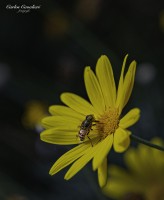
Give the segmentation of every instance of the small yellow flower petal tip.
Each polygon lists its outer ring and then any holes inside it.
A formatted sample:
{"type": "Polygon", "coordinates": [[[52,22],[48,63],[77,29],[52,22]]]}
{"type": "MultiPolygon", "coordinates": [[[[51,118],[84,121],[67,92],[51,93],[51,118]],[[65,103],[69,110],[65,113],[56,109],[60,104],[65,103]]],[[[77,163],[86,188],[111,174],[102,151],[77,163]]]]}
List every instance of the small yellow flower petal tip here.
{"type": "Polygon", "coordinates": [[[41,140],[54,144],[67,145],[76,144],[77,146],[73,148],[60,157],[54,164],[50,170],[50,174],[54,175],[62,169],[71,164],[73,164],[66,173],[65,178],[67,180],[71,178],[79,171],[92,159],[93,169],[98,171],[98,181],[101,188],[106,184],[107,176],[107,156],[113,146],[115,151],[120,153],[125,151],[128,147],[130,143],[130,136],[131,132],[127,129],[139,120],[140,115],[140,111],[137,107],[131,110],[121,119],[121,114],[131,95],[134,83],[136,63],[132,61],[125,75],[124,71],[128,54],[125,57],[122,67],[118,88],[116,89],[112,66],[107,56],[103,55],[98,59],[98,61],[96,65],[95,74],[89,66],[86,67],[84,71],[84,80],[87,93],[90,101],[87,101],[78,95],[71,93],[65,93],[61,94],[61,100],[66,106],[58,105],[51,106],[49,110],[51,115],[44,120],[42,120],[43,125],[46,129],[41,134],[41,140]]]}

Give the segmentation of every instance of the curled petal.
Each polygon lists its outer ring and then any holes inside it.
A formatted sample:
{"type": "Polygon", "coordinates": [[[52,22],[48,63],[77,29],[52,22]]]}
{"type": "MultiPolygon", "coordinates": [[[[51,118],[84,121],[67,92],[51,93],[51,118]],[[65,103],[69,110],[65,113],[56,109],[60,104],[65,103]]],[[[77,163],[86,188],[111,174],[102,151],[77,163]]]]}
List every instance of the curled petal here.
{"type": "Polygon", "coordinates": [[[124,74],[126,62],[128,55],[126,55],[123,62],[121,73],[120,77],[119,82],[117,93],[116,106],[117,107],[119,107],[120,103],[121,104],[123,96],[123,88],[124,78],[124,74]]]}
{"type": "Polygon", "coordinates": [[[135,76],[136,66],[136,62],[134,61],[132,61],[130,65],[127,73],[126,74],[124,82],[124,88],[123,92],[124,90],[124,94],[123,97],[124,95],[123,102],[123,107],[126,105],[131,95],[134,83],[135,76]]]}
{"type": "Polygon", "coordinates": [[[114,150],[119,153],[124,152],[128,147],[130,143],[130,137],[129,137],[131,133],[130,132],[130,131],[119,128],[118,128],[114,134],[114,145],[113,143],[114,147],[114,150]]]}
{"type": "Polygon", "coordinates": [[[126,56],[123,63],[121,74],[119,82],[118,90],[117,94],[116,107],[120,108],[119,109],[119,113],[123,112],[122,111],[122,110],[127,103],[129,99],[133,88],[134,82],[135,73],[136,69],[136,62],[134,61],[132,61],[127,72],[125,76],[125,79],[124,77],[124,73],[125,67],[127,56],[126,56]]]}
{"type": "Polygon", "coordinates": [[[140,116],[140,109],[136,108],[132,109],[120,120],[119,126],[124,129],[125,129],[131,126],[137,122],[139,120],[140,116]]]}

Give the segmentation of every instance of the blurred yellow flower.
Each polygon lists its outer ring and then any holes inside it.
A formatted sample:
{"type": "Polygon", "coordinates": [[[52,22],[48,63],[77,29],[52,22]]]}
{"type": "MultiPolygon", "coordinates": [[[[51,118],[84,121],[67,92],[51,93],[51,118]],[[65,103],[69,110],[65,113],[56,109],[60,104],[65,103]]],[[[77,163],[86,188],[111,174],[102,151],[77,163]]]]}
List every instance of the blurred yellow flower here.
{"type": "Polygon", "coordinates": [[[123,118],[120,118],[122,110],[127,103],[131,94],[133,86],[136,67],[136,61],[131,62],[128,71],[124,77],[124,73],[127,56],[125,58],[123,64],[117,92],[116,91],[116,87],[114,79],[112,67],[107,57],[103,55],[99,59],[96,66],[96,73],[93,72],[90,67],[86,67],[84,71],[84,78],[86,90],[91,103],[90,103],[78,95],[71,93],[63,93],[61,96],[61,101],[68,106],[55,105],[50,107],[49,111],[54,116],[47,117],[42,120],[43,125],[46,130],[41,133],[41,140],[55,144],[66,145],[77,144],[79,145],[66,153],[57,160],[50,170],[50,174],[53,175],[72,163],[72,165],[65,175],[65,179],[67,180],[71,178],[79,171],[92,159],[93,159],[92,165],[94,170],[98,170],[98,178],[99,184],[102,188],[106,184],[107,176],[107,156],[113,144],[115,152],[124,152],[128,147],[130,143],[130,135],[131,133],[127,128],[134,124],[139,119],[140,111],[138,108],[134,108],[127,113],[123,118]],[[94,115],[95,121],[92,125],[89,135],[82,142],[78,140],[77,135],[80,129],[79,127],[85,119],[87,115],[94,115]]]}
{"type": "Polygon", "coordinates": [[[34,129],[38,127],[39,126],[41,126],[41,119],[42,119],[48,115],[47,110],[46,104],[45,106],[42,102],[36,100],[32,100],[30,101],[25,105],[25,109],[24,114],[22,118],[22,122],[25,127],[27,128],[34,129]]]}
{"type": "MultiPolygon", "coordinates": [[[[102,189],[106,195],[115,199],[125,199],[132,200],[139,195],[141,199],[148,200],[164,200],[164,152],[146,146],[142,144],[139,144],[137,149],[132,148],[127,151],[124,155],[125,162],[128,169],[126,170],[117,166],[109,166],[109,174],[110,178],[107,182],[107,185],[102,189]]],[[[151,142],[164,147],[164,144],[162,140],[158,138],[154,138],[151,142]]]]}

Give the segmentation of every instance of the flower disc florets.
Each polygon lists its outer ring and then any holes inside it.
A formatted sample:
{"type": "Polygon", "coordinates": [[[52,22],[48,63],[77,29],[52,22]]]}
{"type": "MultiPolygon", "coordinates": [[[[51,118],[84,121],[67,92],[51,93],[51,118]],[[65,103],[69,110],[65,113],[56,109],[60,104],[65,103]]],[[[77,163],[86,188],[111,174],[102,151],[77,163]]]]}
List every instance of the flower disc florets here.
{"type": "Polygon", "coordinates": [[[109,135],[115,132],[116,128],[117,129],[119,125],[119,116],[118,109],[116,108],[110,108],[102,114],[98,119],[98,123],[97,123],[96,127],[98,131],[99,136],[100,134],[100,139],[104,139],[105,138],[109,135]]]}

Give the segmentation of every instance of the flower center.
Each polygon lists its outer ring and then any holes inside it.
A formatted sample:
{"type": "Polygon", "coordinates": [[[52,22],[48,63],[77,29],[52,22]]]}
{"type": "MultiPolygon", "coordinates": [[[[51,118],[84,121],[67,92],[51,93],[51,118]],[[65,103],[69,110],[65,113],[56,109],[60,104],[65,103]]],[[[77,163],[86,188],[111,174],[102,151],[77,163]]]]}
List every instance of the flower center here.
{"type": "Polygon", "coordinates": [[[103,139],[109,135],[115,132],[115,131],[118,127],[119,123],[119,113],[117,108],[110,108],[102,114],[98,119],[99,122],[96,125],[97,130],[98,128],[98,134],[99,134],[101,139],[103,139]]]}

